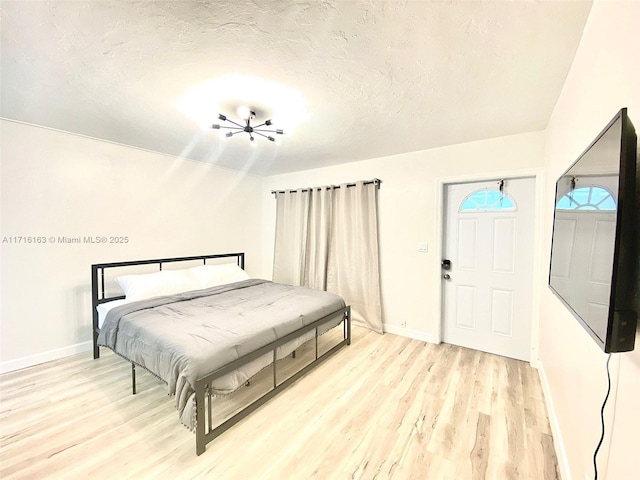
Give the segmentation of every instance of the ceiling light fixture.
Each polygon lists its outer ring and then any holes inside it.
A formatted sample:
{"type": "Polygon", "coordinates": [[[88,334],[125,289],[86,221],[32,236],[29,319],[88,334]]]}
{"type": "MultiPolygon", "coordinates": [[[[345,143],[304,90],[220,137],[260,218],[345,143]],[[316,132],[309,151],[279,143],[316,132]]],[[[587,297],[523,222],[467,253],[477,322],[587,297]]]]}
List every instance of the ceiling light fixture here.
{"type": "Polygon", "coordinates": [[[275,139],[272,135],[266,135],[263,133],[273,133],[283,135],[283,129],[268,130],[270,129],[259,128],[265,126],[271,126],[272,122],[270,119],[259,125],[253,126],[251,124],[251,120],[255,118],[255,112],[248,109],[248,115],[245,120],[245,125],[242,125],[231,120],[222,114],[218,114],[218,119],[224,121],[228,121],[236,126],[222,126],[219,124],[213,124],[212,129],[227,129],[232,130],[224,134],[227,137],[231,137],[238,133],[245,132],[249,134],[250,140],[252,142],[256,141],[253,136],[254,133],[268,139],[274,143],[275,139]]]}

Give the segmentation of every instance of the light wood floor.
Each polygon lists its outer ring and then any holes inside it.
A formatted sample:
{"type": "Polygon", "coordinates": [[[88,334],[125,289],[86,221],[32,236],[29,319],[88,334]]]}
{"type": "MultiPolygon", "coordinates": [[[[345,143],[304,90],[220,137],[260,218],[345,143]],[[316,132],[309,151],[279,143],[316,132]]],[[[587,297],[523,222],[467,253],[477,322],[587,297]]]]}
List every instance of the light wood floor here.
{"type": "Polygon", "coordinates": [[[130,395],[130,365],[104,348],[98,361],[85,354],[0,376],[0,479],[88,478],[95,479],[151,478],[184,479],[451,479],[558,479],[557,464],[537,372],[526,363],[449,345],[433,345],[388,334],[381,336],[356,327],[352,344],[213,442],[202,456],[195,456],[195,436],[180,424],[173,399],[166,395],[166,386],[145,371],[138,374],[138,394],[130,395]]]}

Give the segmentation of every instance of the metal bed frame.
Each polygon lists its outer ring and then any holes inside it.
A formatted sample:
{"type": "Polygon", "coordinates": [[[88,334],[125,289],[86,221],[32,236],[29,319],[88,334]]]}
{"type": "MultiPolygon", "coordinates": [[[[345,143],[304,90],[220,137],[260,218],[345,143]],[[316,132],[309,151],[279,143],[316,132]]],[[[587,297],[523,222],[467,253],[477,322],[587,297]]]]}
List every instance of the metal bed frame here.
{"type": "MultiPolygon", "coordinates": [[[[195,385],[196,407],[196,454],[201,455],[205,450],[207,444],[243,419],[316,366],[325,361],[339,350],[351,343],[351,307],[347,306],[334,312],[224,366],[197,380],[195,385]],[[272,370],[273,374],[273,385],[270,390],[217,426],[213,425],[213,408],[212,383],[217,379],[269,352],[273,354],[272,370]],[[315,331],[315,359],[282,382],[278,384],[276,354],[277,348],[310,331],[315,331]],[[322,355],[318,355],[318,329],[326,322],[339,316],[343,317],[340,321],[343,325],[343,339],[322,355]]],[[[165,263],[200,261],[206,264],[207,260],[235,257],[237,263],[243,270],[245,261],[244,253],[219,254],[131,261],[95,264],[91,265],[92,285],[93,351],[94,360],[100,357],[100,351],[97,341],[99,332],[97,306],[112,300],[125,299],[124,295],[107,297],[105,293],[105,269],[144,265],[157,265],[160,271],[165,263]]],[[[132,393],[136,394],[135,363],[127,359],[131,363],[132,393]]]]}

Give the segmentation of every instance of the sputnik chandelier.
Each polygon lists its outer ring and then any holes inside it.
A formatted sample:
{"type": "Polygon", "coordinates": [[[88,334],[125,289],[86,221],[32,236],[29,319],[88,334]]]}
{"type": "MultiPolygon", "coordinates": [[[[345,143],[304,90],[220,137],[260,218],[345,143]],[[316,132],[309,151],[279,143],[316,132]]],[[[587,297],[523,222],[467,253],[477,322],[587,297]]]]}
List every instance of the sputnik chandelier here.
{"type": "Polygon", "coordinates": [[[271,126],[272,122],[270,119],[261,124],[255,126],[251,126],[251,122],[256,116],[255,112],[247,108],[246,111],[246,118],[244,119],[245,125],[240,124],[228,119],[225,115],[221,114],[218,115],[218,119],[222,121],[226,121],[231,123],[236,126],[223,126],[219,124],[213,124],[212,129],[227,129],[231,130],[224,135],[227,137],[231,137],[239,133],[244,132],[248,134],[251,142],[255,141],[253,134],[262,136],[273,142],[276,140],[272,135],[267,135],[264,133],[273,133],[282,135],[284,130],[280,129],[270,130],[259,127],[271,126]]]}

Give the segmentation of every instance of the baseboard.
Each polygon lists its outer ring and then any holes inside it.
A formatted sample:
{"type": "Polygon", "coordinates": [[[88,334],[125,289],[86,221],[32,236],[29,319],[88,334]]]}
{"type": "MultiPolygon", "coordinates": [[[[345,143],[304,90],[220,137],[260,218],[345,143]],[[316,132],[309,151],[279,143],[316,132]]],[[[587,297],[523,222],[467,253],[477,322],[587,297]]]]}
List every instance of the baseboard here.
{"type": "Polygon", "coordinates": [[[26,368],[80,353],[91,351],[93,347],[93,343],[89,341],[57,349],[4,362],[0,362],[0,374],[7,373],[26,368]]]}
{"type": "Polygon", "coordinates": [[[543,363],[539,359],[536,363],[539,374],[548,416],[553,438],[556,455],[558,462],[561,480],[572,480],[569,464],[564,442],[558,420],[555,410],[551,393],[543,363]]]}
{"type": "Polygon", "coordinates": [[[534,353],[532,350],[532,357],[529,362],[532,368],[536,369],[537,370],[541,370],[542,367],[540,361],[536,358],[534,358],[534,353]]]}
{"type": "Polygon", "coordinates": [[[432,334],[426,333],[422,331],[415,330],[400,326],[388,324],[384,324],[383,327],[384,332],[393,334],[418,340],[423,341],[429,343],[439,343],[432,334]]]}

